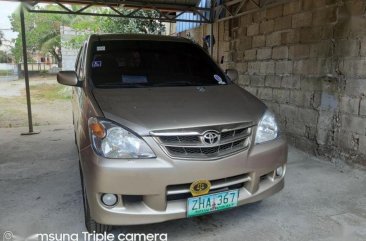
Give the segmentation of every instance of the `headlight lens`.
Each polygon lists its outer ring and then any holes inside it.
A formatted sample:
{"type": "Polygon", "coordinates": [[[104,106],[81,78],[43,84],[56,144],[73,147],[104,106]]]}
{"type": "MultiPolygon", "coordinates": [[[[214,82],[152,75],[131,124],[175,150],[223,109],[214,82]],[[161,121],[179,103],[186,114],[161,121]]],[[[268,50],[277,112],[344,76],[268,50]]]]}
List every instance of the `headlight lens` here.
{"type": "Polygon", "coordinates": [[[88,122],[89,130],[92,141],[93,146],[96,152],[101,155],[107,158],[122,158],[126,159],[147,158],[151,158],[156,157],[154,153],[144,140],[127,130],[117,125],[110,121],[104,119],[100,119],[92,117],[88,122]]]}
{"type": "Polygon", "coordinates": [[[274,114],[268,110],[264,113],[264,114],[258,125],[256,133],[255,142],[256,144],[261,143],[268,141],[273,140],[278,137],[278,127],[274,114]]]}

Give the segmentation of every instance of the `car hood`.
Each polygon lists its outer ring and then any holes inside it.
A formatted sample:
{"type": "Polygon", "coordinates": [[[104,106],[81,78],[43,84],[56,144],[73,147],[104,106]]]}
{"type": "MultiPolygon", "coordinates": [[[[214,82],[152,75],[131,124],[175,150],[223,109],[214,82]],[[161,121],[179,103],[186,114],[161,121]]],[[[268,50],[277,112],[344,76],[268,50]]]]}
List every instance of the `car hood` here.
{"type": "Polygon", "coordinates": [[[197,87],[193,86],[183,87],[164,87],[142,88],[123,88],[107,89],[97,88],[93,90],[93,94],[105,117],[122,125],[143,136],[149,135],[151,131],[200,127],[229,124],[247,122],[257,123],[265,111],[265,105],[255,97],[241,88],[233,84],[222,86],[215,86],[197,87]]]}

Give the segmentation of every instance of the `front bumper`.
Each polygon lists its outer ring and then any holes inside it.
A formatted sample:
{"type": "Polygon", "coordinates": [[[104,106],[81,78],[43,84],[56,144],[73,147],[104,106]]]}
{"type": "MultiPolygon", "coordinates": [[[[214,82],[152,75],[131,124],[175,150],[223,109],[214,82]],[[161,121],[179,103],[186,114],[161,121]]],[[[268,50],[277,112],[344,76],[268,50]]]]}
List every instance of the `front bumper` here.
{"type": "Polygon", "coordinates": [[[259,201],[281,190],[284,185],[284,175],[276,176],[275,170],[281,166],[285,167],[287,160],[287,142],[281,138],[274,141],[254,146],[243,152],[217,160],[203,161],[178,160],[169,158],[152,138],[144,138],[156,153],[157,158],[153,159],[125,160],[117,160],[105,159],[96,155],[90,146],[80,151],[80,156],[88,198],[92,218],[99,223],[113,225],[128,225],[154,223],[186,217],[186,205],[187,199],[190,195],[187,189],[191,183],[197,180],[206,179],[212,181],[212,191],[217,191],[231,189],[239,189],[238,205],[259,201]],[[113,193],[118,195],[120,201],[113,207],[107,207],[100,202],[102,193],[113,193]]]}

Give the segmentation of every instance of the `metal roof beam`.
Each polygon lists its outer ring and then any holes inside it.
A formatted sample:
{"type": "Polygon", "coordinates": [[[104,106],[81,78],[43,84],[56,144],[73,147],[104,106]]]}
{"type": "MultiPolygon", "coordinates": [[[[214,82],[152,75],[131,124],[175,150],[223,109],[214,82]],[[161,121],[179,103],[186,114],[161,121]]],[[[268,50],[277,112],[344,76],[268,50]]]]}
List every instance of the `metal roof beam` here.
{"type": "MultiPolygon", "coordinates": [[[[153,0],[149,1],[142,1],[126,0],[128,1],[120,0],[17,0],[15,1],[27,3],[34,6],[39,3],[53,3],[65,5],[65,4],[92,5],[109,7],[107,6],[121,7],[119,6],[126,7],[140,7],[153,8],[157,8],[162,11],[187,11],[191,10],[210,11],[210,8],[206,8],[193,5],[184,4],[162,3],[155,3],[153,0]]],[[[4,0],[9,1],[11,0],[4,0]]]]}
{"type": "Polygon", "coordinates": [[[210,8],[207,8],[195,6],[186,5],[176,4],[161,4],[150,2],[130,1],[121,1],[121,4],[128,7],[152,7],[160,9],[161,11],[168,10],[183,10],[187,11],[192,10],[192,11],[197,10],[206,11],[210,11],[210,8]]]}
{"type": "Polygon", "coordinates": [[[228,0],[230,1],[225,1],[221,4],[218,5],[214,7],[214,12],[215,12],[213,21],[222,21],[234,18],[245,14],[246,13],[258,10],[260,7],[260,0],[228,0]],[[255,8],[254,9],[246,10],[245,6],[248,6],[249,2],[253,4],[255,8]],[[224,16],[220,16],[223,14],[224,12],[224,16]]]}
{"type": "Polygon", "coordinates": [[[145,9],[143,6],[138,7],[134,10],[126,14],[121,12],[114,6],[109,5],[105,6],[111,9],[115,13],[103,13],[91,12],[85,11],[95,5],[89,4],[75,11],[69,8],[64,4],[57,0],[49,1],[49,3],[55,3],[63,9],[57,10],[52,10],[38,9],[34,8],[37,4],[41,2],[41,1],[34,2],[29,5],[24,5],[27,11],[34,13],[39,13],[62,14],[72,14],[92,16],[112,17],[133,18],[137,19],[154,20],[165,22],[171,22],[178,21],[182,22],[201,23],[209,23],[211,19],[209,19],[202,14],[203,11],[197,10],[194,8],[189,7],[185,9],[180,10],[178,14],[174,15],[169,15],[165,13],[155,6],[151,6],[149,9],[158,13],[160,17],[148,17],[136,15],[140,10],[145,9]],[[199,17],[199,19],[182,19],[177,17],[187,12],[191,12],[196,13],[199,17]]]}
{"type": "Polygon", "coordinates": [[[277,6],[286,2],[288,2],[291,0],[227,0],[222,3],[214,6],[213,22],[218,22],[227,20],[231,19],[257,11],[260,9],[265,9],[271,7],[277,6]],[[250,7],[247,7],[250,2],[250,7]]]}

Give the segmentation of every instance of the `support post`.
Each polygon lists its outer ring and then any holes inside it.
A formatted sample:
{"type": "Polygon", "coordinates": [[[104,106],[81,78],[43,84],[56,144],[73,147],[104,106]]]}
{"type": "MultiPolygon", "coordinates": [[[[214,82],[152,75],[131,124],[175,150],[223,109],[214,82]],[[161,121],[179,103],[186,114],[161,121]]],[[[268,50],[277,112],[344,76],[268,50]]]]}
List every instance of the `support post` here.
{"type": "Polygon", "coordinates": [[[213,59],[214,55],[213,57],[214,52],[213,46],[214,30],[213,24],[211,21],[210,26],[210,54],[213,59]]]}
{"type": "Polygon", "coordinates": [[[214,29],[214,25],[213,27],[215,17],[214,16],[215,0],[211,0],[210,5],[211,3],[210,10],[211,8],[210,13],[210,52],[211,58],[215,57],[213,55],[214,50],[213,47],[214,29]]]}
{"type": "Polygon", "coordinates": [[[24,74],[25,81],[26,97],[27,103],[28,123],[29,128],[28,132],[23,133],[20,135],[30,135],[37,134],[40,132],[38,131],[34,131],[33,128],[32,118],[31,103],[30,95],[29,78],[28,66],[27,61],[28,63],[27,56],[26,36],[25,23],[24,16],[24,12],[23,7],[24,9],[23,3],[20,7],[20,14],[22,42],[23,54],[24,74]]]}

